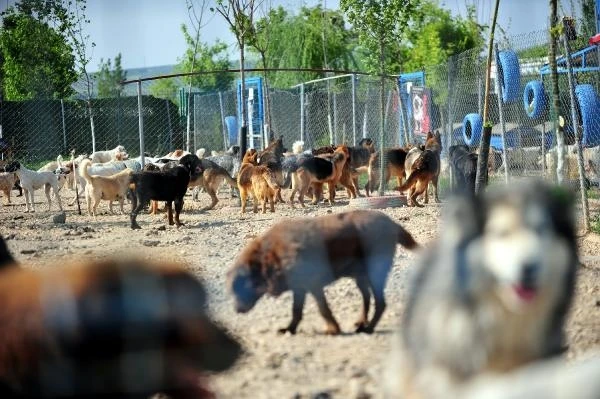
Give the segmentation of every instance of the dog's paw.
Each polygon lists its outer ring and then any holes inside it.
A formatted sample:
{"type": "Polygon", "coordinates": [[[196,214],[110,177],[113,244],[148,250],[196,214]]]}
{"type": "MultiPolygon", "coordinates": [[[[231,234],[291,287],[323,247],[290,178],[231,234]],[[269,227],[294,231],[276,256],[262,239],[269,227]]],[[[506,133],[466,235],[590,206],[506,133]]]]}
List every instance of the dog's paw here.
{"type": "Polygon", "coordinates": [[[357,333],[361,333],[372,334],[374,330],[373,331],[373,327],[370,326],[365,323],[364,323],[361,325],[357,326],[357,327],[355,331],[357,333]]]}
{"type": "Polygon", "coordinates": [[[132,231],[133,230],[141,229],[141,225],[140,227],[139,224],[132,224],[131,227],[132,231]]]}
{"type": "Polygon", "coordinates": [[[290,335],[294,335],[296,334],[296,330],[288,327],[284,328],[281,328],[277,330],[277,333],[281,335],[288,333],[292,334],[290,335]]]}

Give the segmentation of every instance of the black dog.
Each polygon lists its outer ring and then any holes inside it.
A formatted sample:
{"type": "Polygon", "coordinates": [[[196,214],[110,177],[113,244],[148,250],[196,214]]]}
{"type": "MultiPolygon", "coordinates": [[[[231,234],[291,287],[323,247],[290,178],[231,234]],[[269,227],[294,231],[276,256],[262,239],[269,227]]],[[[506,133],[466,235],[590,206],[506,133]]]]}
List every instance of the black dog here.
{"type": "Polygon", "coordinates": [[[14,259],[8,249],[5,242],[3,237],[0,234],[0,269],[2,269],[7,266],[16,264],[15,260],[14,259]]]}
{"type": "Polygon", "coordinates": [[[458,192],[469,194],[475,194],[475,189],[478,155],[469,151],[469,147],[465,145],[454,145],[449,148],[449,161],[454,179],[454,185],[453,189],[458,192]]]}
{"type": "Polygon", "coordinates": [[[132,230],[141,228],[136,221],[137,214],[148,204],[150,200],[165,201],[168,214],[169,225],[173,225],[172,201],[175,205],[175,225],[182,226],[179,216],[183,206],[183,199],[191,179],[196,179],[203,171],[199,157],[192,154],[188,154],[181,158],[177,167],[158,172],[148,171],[144,171],[135,173],[131,175],[132,205],[132,211],[130,217],[132,230]]]}

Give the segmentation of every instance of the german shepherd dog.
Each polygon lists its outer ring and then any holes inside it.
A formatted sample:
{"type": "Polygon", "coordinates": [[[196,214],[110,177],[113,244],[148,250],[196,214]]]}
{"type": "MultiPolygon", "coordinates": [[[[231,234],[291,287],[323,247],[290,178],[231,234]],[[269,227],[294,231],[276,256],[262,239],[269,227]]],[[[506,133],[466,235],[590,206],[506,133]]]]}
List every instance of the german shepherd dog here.
{"type": "Polygon", "coordinates": [[[349,153],[349,158],[347,168],[352,174],[352,179],[354,190],[356,194],[353,198],[360,195],[358,181],[360,174],[367,173],[371,155],[375,152],[375,148],[373,140],[369,138],[364,138],[359,141],[357,146],[348,147],[349,153]]]}
{"type": "MultiPolygon", "coordinates": [[[[258,165],[268,167],[275,175],[278,186],[281,187],[284,183],[283,176],[282,161],[283,155],[286,150],[283,145],[283,136],[280,136],[279,138],[271,142],[263,151],[259,152],[257,157],[258,165]]],[[[281,195],[281,189],[279,188],[276,194],[278,202],[285,203],[281,195]]]]}
{"type": "Polygon", "coordinates": [[[224,180],[234,191],[237,187],[237,181],[229,174],[227,170],[216,163],[204,157],[200,162],[203,173],[195,179],[191,180],[190,179],[189,188],[202,187],[211,198],[211,204],[201,209],[203,211],[213,209],[218,202],[217,191],[224,180]]]}
{"type": "Polygon", "coordinates": [[[449,161],[453,178],[453,190],[475,195],[475,188],[477,168],[478,155],[470,151],[468,146],[464,145],[454,145],[449,148],[449,161]]]}
{"type": "Polygon", "coordinates": [[[227,275],[228,287],[234,298],[236,312],[248,313],[265,293],[276,297],[289,290],[293,291],[292,319],[288,326],[277,331],[295,334],[301,320],[306,294],[310,293],[316,300],[319,311],[327,323],[326,334],[339,334],[341,330],[326,301],[324,287],[343,277],[354,277],[363,300],[362,314],[355,324],[357,332],[372,333],[386,307],[384,292],[387,276],[392,266],[397,243],[414,250],[418,245],[407,231],[383,213],[375,211],[357,210],[357,211],[279,222],[251,242],[241,251],[227,275]],[[375,312],[372,318],[368,319],[371,293],[375,300],[375,312]]]}
{"type": "Polygon", "coordinates": [[[253,197],[253,209],[254,213],[258,213],[258,202],[261,201],[262,205],[262,213],[266,213],[266,205],[269,201],[271,212],[275,212],[274,205],[276,193],[280,190],[275,173],[268,167],[264,165],[257,165],[257,161],[258,153],[253,149],[249,149],[244,156],[238,177],[237,184],[240,192],[241,204],[241,214],[245,214],[247,200],[249,195],[253,197]]]}
{"type": "Polygon", "coordinates": [[[407,397],[440,398],[453,397],[451,387],[463,384],[483,373],[504,373],[531,362],[560,354],[564,350],[565,340],[563,328],[573,295],[578,261],[572,198],[566,191],[537,182],[490,189],[483,197],[464,195],[447,205],[444,227],[438,242],[423,257],[417,271],[401,324],[401,339],[388,382],[394,385],[400,382],[393,390],[396,396],[407,397]]]}
{"type": "MultiPolygon", "coordinates": [[[[386,187],[392,175],[397,178],[398,187],[401,185],[405,174],[405,163],[408,151],[407,147],[400,147],[398,148],[392,148],[384,150],[384,180],[386,187]]],[[[366,195],[369,196],[376,188],[379,184],[380,164],[380,152],[375,152],[370,156],[368,167],[368,181],[365,186],[366,195]]]]}
{"type": "Polygon", "coordinates": [[[182,225],[179,216],[183,206],[183,200],[190,181],[198,177],[203,171],[199,158],[195,155],[191,154],[187,154],[180,159],[178,167],[158,172],[146,171],[136,172],[131,175],[130,185],[132,205],[132,211],[130,216],[131,228],[136,230],[141,228],[136,221],[138,213],[152,200],[165,201],[168,214],[168,221],[169,225],[173,225],[172,203],[174,202],[175,206],[175,223],[178,227],[182,225]]]}
{"type": "Polygon", "coordinates": [[[417,197],[425,192],[425,203],[428,203],[428,195],[427,188],[430,181],[433,185],[434,197],[436,202],[440,202],[438,194],[438,181],[441,163],[440,157],[442,148],[440,132],[433,133],[429,132],[427,135],[427,140],[425,145],[425,149],[416,160],[409,171],[405,165],[405,172],[409,174],[406,182],[397,189],[399,192],[408,191],[408,205],[411,206],[423,207],[417,202],[417,197]]]}
{"type": "Polygon", "coordinates": [[[298,189],[293,189],[290,195],[290,205],[294,208],[294,199],[296,192],[299,192],[299,201],[301,206],[304,207],[304,196],[312,184],[313,196],[312,204],[316,205],[321,197],[323,184],[328,184],[329,197],[328,200],[330,205],[333,205],[335,196],[335,189],[336,185],[340,180],[344,166],[348,158],[348,150],[346,146],[341,146],[336,149],[334,153],[330,158],[326,155],[318,156],[311,158],[304,159],[300,164],[297,173],[299,184],[298,189]]]}

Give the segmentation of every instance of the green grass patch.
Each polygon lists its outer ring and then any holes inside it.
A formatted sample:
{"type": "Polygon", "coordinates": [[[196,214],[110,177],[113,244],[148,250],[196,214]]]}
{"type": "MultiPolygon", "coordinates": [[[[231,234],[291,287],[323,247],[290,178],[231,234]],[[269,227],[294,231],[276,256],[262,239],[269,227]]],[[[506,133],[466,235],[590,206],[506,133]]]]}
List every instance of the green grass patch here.
{"type": "Polygon", "coordinates": [[[586,191],[587,198],[590,199],[600,199],[600,191],[596,189],[590,189],[586,191]]]}
{"type": "Polygon", "coordinates": [[[590,229],[593,233],[600,234],[600,215],[597,215],[596,217],[592,219],[590,225],[590,229]]]}

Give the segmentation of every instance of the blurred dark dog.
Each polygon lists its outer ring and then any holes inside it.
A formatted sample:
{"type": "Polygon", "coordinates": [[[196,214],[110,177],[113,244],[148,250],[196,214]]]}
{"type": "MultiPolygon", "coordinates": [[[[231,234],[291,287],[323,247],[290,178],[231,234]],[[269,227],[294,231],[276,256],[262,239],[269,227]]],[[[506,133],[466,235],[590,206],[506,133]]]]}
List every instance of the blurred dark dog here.
{"type": "Polygon", "coordinates": [[[417,248],[417,244],[405,229],[380,212],[363,210],[324,216],[284,221],[276,224],[261,236],[256,238],[241,251],[228,275],[228,286],[235,299],[235,307],[237,312],[249,312],[264,294],[278,296],[290,289],[293,293],[292,320],[288,326],[279,330],[280,333],[289,332],[294,335],[301,320],[306,294],[310,293],[316,300],[319,310],[327,325],[326,334],[340,334],[340,328],[327,304],[324,292],[324,287],[342,277],[353,277],[363,298],[362,317],[355,323],[357,332],[372,333],[385,309],[384,289],[398,243],[409,249],[417,248]],[[369,322],[368,317],[371,293],[375,300],[375,313],[369,322]]]}
{"type": "Polygon", "coordinates": [[[501,374],[532,362],[560,354],[565,349],[564,324],[573,295],[578,259],[571,195],[562,189],[530,181],[525,184],[516,184],[487,192],[484,198],[467,195],[449,203],[439,241],[423,258],[411,290],[401,326],[401,341],[387,380],[394,397],[447,398],[452,396],[453,389],[484,373],[501,374]]]}
{"type": "Polygon", "coordinates": [[[3,327],[0,343],[0,393],[3,398],[147,398],[156,393],[166,394],[173,398],[204,398],[215,397],[201,383],[202,371],[221,371],[230,367],[241,353],[239,344],[209,319],[205,312],[206,294],[200,282],[182,267],[171,264],[148,264],[144,261],[122,259],[75,265],[57,265],[40,270],[13,268],[0,272],[0,323],[3,327]]]}
{"type": "Polygon", "coordinates": [[[453,190],[456,191],[475,195],[475,188],[477,169],[478,155],[471,152],[468,146],[464,145],[454,145],[449,148],[449,161],[453,178],[453,190]]]}

